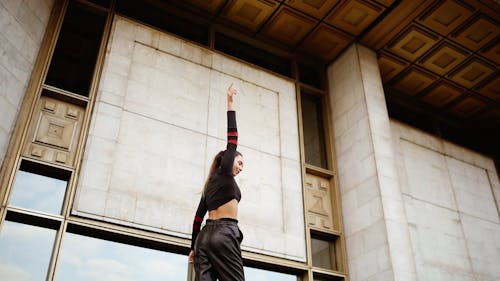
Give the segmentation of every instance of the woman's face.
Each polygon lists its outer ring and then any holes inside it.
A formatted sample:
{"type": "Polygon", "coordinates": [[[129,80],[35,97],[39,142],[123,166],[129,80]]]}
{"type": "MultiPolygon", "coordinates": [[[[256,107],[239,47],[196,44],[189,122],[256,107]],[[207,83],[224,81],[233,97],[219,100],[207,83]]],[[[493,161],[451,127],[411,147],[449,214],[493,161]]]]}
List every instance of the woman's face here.
{"type": "Polygon", "coordinates": [[[243,169],[243,165],[244,165],[243,161],[243,157],[241,155],[237,155],[234,159],[233,168],[233,176],[235,176],[239,174],[243,169]]]}

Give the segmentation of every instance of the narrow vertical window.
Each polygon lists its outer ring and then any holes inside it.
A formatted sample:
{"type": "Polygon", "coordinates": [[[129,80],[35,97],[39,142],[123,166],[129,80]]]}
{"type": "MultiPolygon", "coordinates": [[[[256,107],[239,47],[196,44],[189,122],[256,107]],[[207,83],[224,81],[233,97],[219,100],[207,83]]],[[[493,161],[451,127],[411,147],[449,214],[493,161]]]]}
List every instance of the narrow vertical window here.
{"type": "Polygon", "coordinates": [[[327,169],[326,149],[325,142],[323,114],[322,97],[302,92],[301,94],[302,114],[303,131],[305,155],[305,162],[308,164],[327,169]]]}

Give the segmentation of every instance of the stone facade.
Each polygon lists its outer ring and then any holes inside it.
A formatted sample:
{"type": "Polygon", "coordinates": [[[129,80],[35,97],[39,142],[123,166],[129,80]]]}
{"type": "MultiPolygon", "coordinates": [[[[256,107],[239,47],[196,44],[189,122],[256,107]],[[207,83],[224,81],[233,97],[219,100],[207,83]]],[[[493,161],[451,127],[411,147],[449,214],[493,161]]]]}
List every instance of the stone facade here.
{"type": "Polygon", "coordinates": [[[185,41],[118,17],[114,24],[84,156],[74,209],[75,214],[170,234],[181,237],[190,238],[192,222],[205,178],[213,157],[219,150],[225,149],[226,127],[226,88],[233,82],[239,93],[235,105],[240,136],[239,149],[245,157],[245,170],[237,178],[242,190],[243,199],[240,205],[241,228],[245,234],[242,249],[305,262],[305,242],[296,100],[294,83],[185,41]]]}
{"type": "Polygon", "coordinates": [[[396,121],[391,121],[392,133],[397,154],[398,171],[411,238],[417,272],[418,280],[498,280],[500,276],[498,265],[500,261],[500,224],[498,208],[500,189],[498,177],[493,161],[486,157],[412,128],[396,121]]]}
{"type": "Polygon", "coordinates": [[[18,114],[45,31],[50,15],[54,0],[33,1],[7,0],[0,0],[0,48],[0,163],[4,162],[3,161],[16,119],[18,114]]]}
{"type": "Polygon", "coordinates": [[[342,205],[350,280],[355,281],[412,281],[498,280],[500,273],[496,265],[500,263],[500,230],[498,204],[500,190],[497,173],[492,160],[389,119],[375,53],[359,45],[354,45],[328,68],[330,98],[342,205]]]}

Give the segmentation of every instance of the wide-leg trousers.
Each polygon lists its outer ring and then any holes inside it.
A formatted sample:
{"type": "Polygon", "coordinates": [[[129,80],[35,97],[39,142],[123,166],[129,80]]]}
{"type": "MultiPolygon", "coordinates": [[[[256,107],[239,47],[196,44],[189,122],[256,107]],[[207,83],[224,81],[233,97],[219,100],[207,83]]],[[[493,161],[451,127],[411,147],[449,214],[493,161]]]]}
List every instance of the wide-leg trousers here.
{"type": "Polygon", "coordinates": [[[244,281],[244,272],[240,244],[243,239],[243,235],[238,226],[238,222],[236,219],[222,218],[223,219],[213,220],[207,219],[206,224],[200,232],[195,243],[195,257],[194,261],[195,271],[195,281],[244,281]]]}

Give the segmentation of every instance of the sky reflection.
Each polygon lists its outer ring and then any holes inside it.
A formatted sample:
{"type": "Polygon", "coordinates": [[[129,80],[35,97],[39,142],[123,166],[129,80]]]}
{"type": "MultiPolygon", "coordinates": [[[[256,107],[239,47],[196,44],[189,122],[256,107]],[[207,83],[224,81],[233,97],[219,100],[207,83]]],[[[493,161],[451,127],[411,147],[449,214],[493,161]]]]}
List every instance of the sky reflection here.
{"type": "Polygon", "coordinates": [[[86,280],[103,281],[172,281],[187,280],[188,265],[186,256],[155,250],[99,239],[83,236],[71,233],[66,233],[63,244],[62,252],[56,275],[56,281],[82,281],[86,280]]]}
{"type": "Polygon", "coordinates": [[[60,214],[61,212],[63,202],[67,184],[67,182],[65,181],[19,170],[18,171],[12,193],[9,201],[9,205],[36,210],[53,214],[60,214]]]}
{"type": "Polygon", "coordinates": [[[52,252],[56,232],[55,230],[8,221],[4,221],[0,235],[0,280],[32,281],[45,280],[52,252]]]}

